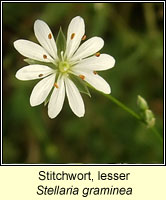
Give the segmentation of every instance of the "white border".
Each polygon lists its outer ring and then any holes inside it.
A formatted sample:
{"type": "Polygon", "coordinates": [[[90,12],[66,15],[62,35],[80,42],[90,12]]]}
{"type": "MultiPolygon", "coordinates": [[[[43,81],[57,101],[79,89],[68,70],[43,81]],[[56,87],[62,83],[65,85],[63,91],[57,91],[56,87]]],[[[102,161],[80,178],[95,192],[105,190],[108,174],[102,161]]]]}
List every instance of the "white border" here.
{"type": "Polygon", "coordinates": [[[163,15],[164,13],[163,19],[164,17],[164,21],[163,34],[163,45],[164,43],[163,48],[163,81],[164,87],[163,92],[164,98],[163,100],[164,104],[163,111],[164,109],[163,116],[163,134],[164,148],[164,162],[166,166],[165,159],[165,149],[166,151],[165,146],[165,2],[164,0],[164,4],[163,13],[164,11],[163,15]]]}

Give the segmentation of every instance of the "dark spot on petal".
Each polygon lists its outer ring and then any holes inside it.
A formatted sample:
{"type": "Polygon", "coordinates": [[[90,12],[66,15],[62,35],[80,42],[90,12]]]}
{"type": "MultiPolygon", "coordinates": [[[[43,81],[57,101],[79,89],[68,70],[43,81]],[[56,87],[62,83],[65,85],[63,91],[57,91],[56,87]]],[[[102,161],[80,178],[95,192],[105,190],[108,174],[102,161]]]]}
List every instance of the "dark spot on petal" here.
{"type": "Polygon", "coordinates": [[[71,40],[75,37],[75,33],[72,33],[71,36],[71,40]]]}
{"type": "Polygon", "coordinates": [[[56,84],[58,83],[54,83],[54,87],[58,88],[60,87],[56,84]]]}
{"type": "Polygon", "coordinates": [[[82,40],[85,40],[86,39],[86,35],[85,34],[82,38],[82,40]]]}
{"type": "Polygon", "coordinates": [[[43,58],[46,59],[47,59],[47,55],[43,55],[43,58]]]}
{"type": "Polygon", "coordinates": [[[98,52],[95,54],[97,58],[98,57],[100,56],[100,52],[98,52]]]}
{"type": "Polygon", "coordinates": [[[79,75],[79,76],[83,81],[85,78],[85,76],[83,75],[79,75]]]}
{"type": "Polygon", "coordinates": [[[48,35],[48,39],[52,39],[52,34],[50,32],[48,35]]]}

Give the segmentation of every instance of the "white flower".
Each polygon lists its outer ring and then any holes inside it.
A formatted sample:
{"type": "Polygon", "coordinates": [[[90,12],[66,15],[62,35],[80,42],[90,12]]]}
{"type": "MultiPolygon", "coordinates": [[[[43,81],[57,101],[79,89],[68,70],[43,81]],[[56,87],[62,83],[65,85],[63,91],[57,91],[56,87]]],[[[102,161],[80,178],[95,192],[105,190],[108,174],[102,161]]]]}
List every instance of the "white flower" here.
{"type": "Polygon", "coordinates": [[[71,73],[75,75],[88,83],[96,89],[105,93],[108,94],[111,92],[110,87],[106,81],[100,76],[95,72],[98,71],[110,69],[115,65],[115,61],[113,57],[109,55],[96,53],[103,47],[104,43],[103,39],[99,37],[93,37],[89,39],[80,45],[85,33],[85,29],[84,20],[80,16],[76,16],[78,17],[73,18],[69,25],[67,33],[66,49],[65,52],[61,52],[61,56],[58,56],[56,44],[52,33],[49,27],[44,21],[40,20],[36,20],[34,24],[34,32],[37,39],[40,45],[30,41],[21,39],[14,42],[14,46],[19,53],[28,58],[38,61],[45,62],[45,64],[32,64],[24,67],[17,71],[16,76],[19,80],[28,80],[39,79],[44,78],[40,81],[39,81],[33,89],[30,98],[30,102],[31,106],[36,106],[43,103],[46,99],[52,90],[48,105],[48,114],[50,118],[56,117],[60,112],[63,106],[64,101],[65,97],[65,91],[67,96],[69,104],[73,112],[79,117],[83,117],[85,112],[84,103],[78,89],[70,77],[71,73]],[[50,62],[54,66],[53,68],[49,67],[50,62]]]}

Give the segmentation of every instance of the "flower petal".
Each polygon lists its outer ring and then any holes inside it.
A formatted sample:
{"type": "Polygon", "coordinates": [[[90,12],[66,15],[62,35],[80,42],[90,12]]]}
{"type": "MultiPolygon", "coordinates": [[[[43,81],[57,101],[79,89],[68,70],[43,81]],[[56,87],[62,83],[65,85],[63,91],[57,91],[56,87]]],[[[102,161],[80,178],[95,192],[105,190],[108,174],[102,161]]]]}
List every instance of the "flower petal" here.
{"type": "Polygon", "coordinates": [[[67,94],[68,100],[70,107],[75,114],[76,115],[79,117],[83,117],[85,113],[85,110],[84,103],[81,96],[79,91],[75,85],[70,79],[66,78],[65,79],[66,92],[67,94]]]}
{"type": "Polygon", "coordinates": [[[33,88],[30,98],[30,102],[31,106],[35,106],[39,105],[44,102],[51,90],[53,86],[55,79],[55,74],[53,74],[49,76],[38,82],[34,88],[33,88]]]}
{"type": "Polygon", "coordinates": [[[45,50],[39,45],[33,42],[26,40],[21,39],[16,41],[15,40],[14,45],[15,49],[21,54],[26,57],[36,60],[46,62],[52,62],[53,60],[45,50]]]}
{"type": "Polygon", "coordinates": [[[18,70],[16,74],[16,78],[20,80],[30,80],[39,79],[47,76],[54,72],[54,70],[49,67],[44,65],[39,65],[35,64],[33,65],[29,65],[22,68],[18,70]]]}
{"type": "Polygon", "coordinates": [[[48,108],[48,114],[50,118],[55,118],[60,112],[63,106],[64,101],[65,97],[65,92],[64,81],[63,77],[60,79],[58,79],[57,84],[58,88],[55,87],[49,101],[48,108]]]}
{"type": "Polygon", "coordinates": [[[71,59],[71,61],[75,61],[76,60],[85,58],[94,54],[100,50],[104,45],[104,42],[102,38],[98,37],[92,37],[81,45],[71,59]]]}
{"type": "Polygon", "coordinates": [[[73,65],[73,69],[87,69],[91,70],[100,71],[109,69],[113,67],[115,63],[115,59],[111,56],[107,54],[101,54],[99,57],[95,56],[94,56],[84,59],[74,66],[73,65]]]}
{"type": "Polygon", "coordinates": [[[94,74],[92,71],[88,70],[75,70],[72,72],[79,76],[82,75],[84,76],[84,80],[95,88],[95,89],[100,91],[106,94],[110,94],[111,93],[111,89],[109,85],[102,77],[97,74],[94,74]]]}
{"type": "Polygon", "coordinates": [[[43,47],[45,49],[46,49],[49,54],[55,59],[57,58],[57,49],[55,41],[52,33],[50,29],[46,23],[44,21],[40,20],[36,20],[34,24],[34,32],[36,37],[39,42],[43,47]]]}
{"type": "Polygon", "coordinates": [[[76,16],[78,17],[73,18],[70,23],[68,28],[67,37],[66,50],[66,54],[67,58],[70,58],[76,50],[80,44],[82,38],[85,32],[85,26],[84,21],[80,16],[76,16]]]}

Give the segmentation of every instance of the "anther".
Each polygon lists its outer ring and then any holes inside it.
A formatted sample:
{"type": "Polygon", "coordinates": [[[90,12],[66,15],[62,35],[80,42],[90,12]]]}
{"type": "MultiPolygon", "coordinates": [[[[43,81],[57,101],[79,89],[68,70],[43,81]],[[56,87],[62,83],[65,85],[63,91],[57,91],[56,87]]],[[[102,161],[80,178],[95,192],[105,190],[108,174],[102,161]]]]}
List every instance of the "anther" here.
{"type": "Polygon", "coordinates": [[[71,36],[71,40],[74,38],[75,34],[76,33],[72,33],[71,36]]]}
{"type": "Polygon", "coordinates": [[[47,59],[47,56],[45,55],[42,56],[44,57],[42,58],[47,59]]]}
{"type": "Polygon", "coordinates": [[[48,35],[48,39],[52,39],[52,34],[50,32],[48,35]]]}
{"type": "Polygon", "coordinates": [[[95,71],[92,72],[96,75],[98,73],[95,71]]]}
{"type": "Polygon", "coordinates": [[[82,40],[85,40],[86,39],[86,35],[85,34],[82,38],[82,40]]]}
{"type": "Polygon", "coordinates": [[[42,74],[37,75],[40,77],[41,77],[44,75],[42,74]]]}
{"type": "Polygon", "coordinates": [[[54,83],[54,87],[58,88],[60,87],[56,84],[58,83],[54,83]]]}
{"type": "Polygon", "coordinates": [[[100,52],[98,52],[95,54],[97,58],[98,57],[100,56],[100,52]]]}
{"type": "Polygon", "coordinates": [[[79,76],[83,81],[85,78],[85,76],[83,75],[79,75],[79,76]]]}

